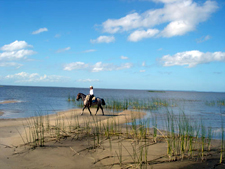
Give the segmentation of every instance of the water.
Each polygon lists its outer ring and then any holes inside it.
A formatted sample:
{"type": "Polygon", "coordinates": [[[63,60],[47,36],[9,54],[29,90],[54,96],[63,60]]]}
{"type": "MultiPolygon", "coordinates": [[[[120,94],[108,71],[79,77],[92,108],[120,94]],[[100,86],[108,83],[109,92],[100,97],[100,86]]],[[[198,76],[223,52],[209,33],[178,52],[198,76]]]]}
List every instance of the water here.
{"type": "MultiPolygon", "coordinates": [[[[203,121],[205,126],[209,126],[213,127],[215,131],[221,132],[221,122],[224,122],[225,118],[225,106],[211,105],[205,103],[217,102],[218,100],[225,101],[225,93],[209,92],[189,92],[177,91],[155,92],[149,92],[146,90],[130,90],[108,89],[94,89],[95,96],[101,97],[105,99],[105,100],[114,98],[112,99],[122,100],[131,98],[132,99],[146,100],[150,98],[157,98],[163,100],[168,100],[172,102],[176,103],[176,107],[169,107],[168,109],[176,114],[183,112],[191,119],[195,120],[197,119],[203,121]]],[[[0,101],[9,100],[15,100],[20,101],[16,103],[4,104],[0,104],[0,111],[5,112],[0,118],[18,118],[29,117],[34,116],[40,114],[51,114],[60,111],[75,108],[77,108],[76,104],[67,101],[68,96],[76,96],[80,92],[85,94],[89,94],[89,88],[69,88],[47,87],[4,86],[0,87],[0,101]]],[[[157,113],[162,116],[167,110],[166,108],[162,108],[151,112],[157,113]]],[[[147,117],[151,116],[150,115],[149,111],[145,111],[148,113],[147,117]]]]}

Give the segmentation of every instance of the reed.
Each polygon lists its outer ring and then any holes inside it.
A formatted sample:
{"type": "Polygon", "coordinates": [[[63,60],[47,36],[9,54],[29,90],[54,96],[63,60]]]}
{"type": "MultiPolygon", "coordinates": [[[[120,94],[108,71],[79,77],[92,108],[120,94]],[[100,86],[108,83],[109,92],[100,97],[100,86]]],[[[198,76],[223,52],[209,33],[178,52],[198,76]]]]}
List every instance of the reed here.
{"type": "Polygon", "coordinates": [[[137,128],[137,119],[134,117],[132,117],[132,130],[133,134],[137,139],[137,133],[138,135],[137,128]]]}
{"type": "Polygon", "coordinates": [[[69,103],[71,100],[71,96],[69,94],[67,100],[69,103]]]}
{"type": "Polygon", "coordinates": [[[212,127],[208,127],[207,140],[207,146],[208,146],[207,150],[210,151],[211,149],[211,143],[213,134],[212,131],[212,127]]]}
{"type": "Polygon", "coordinates": [[[222,118],[223,120],[222,114],[221,112],[221,146],[220,155],[220,159],[219,163],[222,163],[223,161],[224,147],[224,126],[223,122],[222,118]]]}
{"type": "Polygon", "coordinates": [[[204,151],[205,139],[206,135],[205,137],[206,133],[205,127],[202,122],[201,127],[201,158],[203,162],[204,158],[204,151]]]}
{"type": "Polygon", "coordinates": [[[152,118],[153,132],[153,140],[156,144],[157,140],[157,117],[155,114],[153,118],[152,118]]]}
{"type": "Polygon", "coordinates": [[[194,131],[193,126],[190,126],[189,135],[189,156],[192,157],[193,157],[193,145],[194,131]]]}
{"type": "Polygon", "coordinates": [[[123,158],[122,151],[122,143],[120,142],[118,142],[118,149],[119,153],[118,154],[116,150],[115,152],[119,161],[120,166],[122,167],[123,158]]]}

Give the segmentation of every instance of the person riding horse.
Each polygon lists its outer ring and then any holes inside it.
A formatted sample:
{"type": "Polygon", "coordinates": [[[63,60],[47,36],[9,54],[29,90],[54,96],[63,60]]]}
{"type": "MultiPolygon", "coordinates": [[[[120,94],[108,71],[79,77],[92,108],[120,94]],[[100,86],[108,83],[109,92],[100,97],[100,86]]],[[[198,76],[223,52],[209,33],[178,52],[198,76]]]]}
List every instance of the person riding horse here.
{"type": "MultiPolygon", "coordinates": [[[[78,93],[76,99],[78,101],[81,99],[83,102],[84,106],[82,110],[81,115],[83,115],[84,110],[86,107],[89,111],[91,116],[92,114],[90,110],[89,101],[89,100],[86,95],[82,93],[78,93]]],[[[102,105],[105,105],[106,104],[103,98],[96,97],[95,102],[92,104],[97,106],[96,114],[94,115],[96,115],[99,109],[99,107],[102,111],[103,116],[104,114],[104,113],[102,105]]]]}
{"type": "Polygon", "coordinates": [[[90,93],[89,103],[90,108],[92,104],[92,99],[94,96],[93,86],[90,86],[90,90],[89,95],[90,93]]]}

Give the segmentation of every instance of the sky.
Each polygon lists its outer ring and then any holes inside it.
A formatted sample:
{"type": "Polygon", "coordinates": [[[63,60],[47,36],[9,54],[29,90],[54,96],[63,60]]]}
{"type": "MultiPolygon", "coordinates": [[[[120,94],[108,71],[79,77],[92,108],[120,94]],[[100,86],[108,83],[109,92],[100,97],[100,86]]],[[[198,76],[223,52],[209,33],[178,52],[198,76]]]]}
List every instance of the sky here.
{"type": "Polygon", "coordinates": [[[96,88],[119,89],[169,90],[188,91],[202,91],[225,92],[225,0],[219,0],[53,0],[0,0],[0,85],[41,86],[70,87],[76,87],[89,88],[90,84],[96,88]]]}

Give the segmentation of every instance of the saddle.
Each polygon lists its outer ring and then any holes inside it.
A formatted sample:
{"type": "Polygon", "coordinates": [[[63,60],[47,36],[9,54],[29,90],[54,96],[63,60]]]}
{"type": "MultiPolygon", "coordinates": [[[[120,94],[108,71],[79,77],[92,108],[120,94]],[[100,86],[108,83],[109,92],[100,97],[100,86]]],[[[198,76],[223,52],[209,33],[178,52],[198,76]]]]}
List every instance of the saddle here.
{"type": "MultiPolygon", "coordinates": [[[[92,102],[96,102],[97,97],[96,99],[95,95],[92,99],[92,102]]],[[[89,100],[90,96],[91,95],[87,95],[86,98],[86,100],[89,100]]]]}
{"type": "Polygon", "coordinates": [[[92,98],[92,102],[95,102],[96,101],[96,97],[95,96],[92,98]]]}

